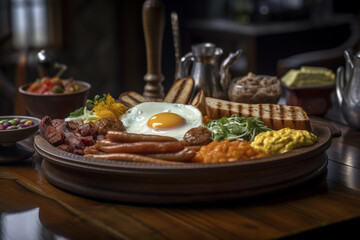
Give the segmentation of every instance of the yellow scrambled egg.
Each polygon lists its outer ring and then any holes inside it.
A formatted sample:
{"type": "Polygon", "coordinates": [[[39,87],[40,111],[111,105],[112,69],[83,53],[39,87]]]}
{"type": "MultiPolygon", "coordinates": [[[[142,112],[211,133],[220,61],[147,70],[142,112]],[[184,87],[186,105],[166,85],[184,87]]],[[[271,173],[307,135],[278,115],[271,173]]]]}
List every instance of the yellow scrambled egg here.
{"type": "Polygon", "coordinates": [[[308,131],[304,130],[298,130],[287,128],[282,128],[284,129],[263,132],[257,135],[251,145],[260,152],[274,154],[284,153],[296,148],[308,146],[313,145],[317,139],[316,135],[313,134],[308,131]]]}
{"type": "Polygon", "coordinates": [[[115,118],[120,118],[120,116],[126,112],[126,108],[123,104],[115,102],[114,98],[109,94],[108,94],[105,101],[97,102],[96,102],[94,107],[93,110],[98,118],[98,120],[106,117],[115,118]]]}

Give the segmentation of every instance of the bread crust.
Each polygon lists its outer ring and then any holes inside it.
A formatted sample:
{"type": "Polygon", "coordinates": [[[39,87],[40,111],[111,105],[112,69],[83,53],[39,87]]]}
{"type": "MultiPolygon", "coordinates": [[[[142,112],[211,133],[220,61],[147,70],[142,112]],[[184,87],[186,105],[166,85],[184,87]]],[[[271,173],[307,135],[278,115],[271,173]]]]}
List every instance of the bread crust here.
{"type": "Polygon", "coordinates": [[[204,117],[205,114],[206,115],[205,98],[204,92],[203,89],[200,89],[196,94],[194,98],[192,100],[190,104],[198,108],[204,117]]]}
{"type": "Polygon", "coordinates": [[[118,99],[119,99],[119,102],[123,104],[128,108],[130,108],[140,103],[145,102],[148,100],[140,94],[134,91],[129,91],[121,94],[118,99]]]}
{"type": "Polygon", "coordinates": [[[164,102],[174,103],[187,104],[188,104],[189,101],[194,87],[194,82],[193,78],[189,77],[190,78],[183,78],[176,81],[171,87],[164,99],[164,102]]]}
{"type": "Polygon", "coordinates": [[[272,104],[249,104],[239,103],[217,99],[209,97],[205,97],[205,102],[206,112],[207,116],[211,119],[218,119],[222,117],[229,117],[234,114],[246,117],[254,117],[264,122],[265,125],[274,130],[278,130],[286,127],[294,129],[311,131],[310,119],[305,111],[301,107],[297,106],[282,105],[272,104]]]}

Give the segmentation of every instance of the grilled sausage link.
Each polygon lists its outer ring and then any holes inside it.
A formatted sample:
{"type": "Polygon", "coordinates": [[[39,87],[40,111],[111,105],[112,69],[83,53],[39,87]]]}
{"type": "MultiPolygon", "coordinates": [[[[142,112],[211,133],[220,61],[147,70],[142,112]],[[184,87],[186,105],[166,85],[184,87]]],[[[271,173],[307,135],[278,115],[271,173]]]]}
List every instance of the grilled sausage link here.
{"type": "Polygon", "coordinates": [[[85,157],[100,159],[109,160],[116,160],[123,161],[136,162],[153,163],[172,164],[180,164],[181,162],[168,161],[154,158],[142,155],[137,154],[123,153],[108,153],[106,154],[86,154],[85,157]]]}
{"type": "Polygon", "coordinates": [[[191,160],[196,154],[196,151],[188,148],[187,147],[182,150],[177,152],[171,153],[157,153],[149,154],[145,155],[148,156],[160,159],[171,161],[187,162],[191,160]]]}
{"type": "Polygon", "coordinates": [[[108,132],[107,130],[106,138],[110,139],[111,141],[118,142],[177,142],[178,140],[172,137],[167,136],[151,135],[140,134],[123,132],[124,131],[113,131],[109,130],[108,132]]]}
{"type": "Polygon", "coordinates": [[[181,150],[185,147],[184,146],[181,142],[177,141],[178,142],[140,142],[124,143],[120,143],[112,145],[108,145],[96,144],[96,148],[104,152],[111,153],[157,153],[172,152],[176,152],[181,150]]]}

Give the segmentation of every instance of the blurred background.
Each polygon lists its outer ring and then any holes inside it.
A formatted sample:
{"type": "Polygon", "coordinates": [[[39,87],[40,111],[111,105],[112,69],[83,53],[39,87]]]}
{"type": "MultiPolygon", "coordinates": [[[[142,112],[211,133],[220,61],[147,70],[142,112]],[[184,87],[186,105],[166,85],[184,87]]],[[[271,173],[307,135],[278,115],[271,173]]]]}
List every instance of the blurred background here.
{"type": "MultiPolygon", "coordinates": [[[[58,62],[66,64],[68,68],[62,78],[74,77],[75,79],[89,82],[92,86],[89,96],[91,98],[96,94],[109,93],[115,98],[125,91],[133,90],[142,93],[145,83],[143,78],[146,73],[146,60],[145,43],[142,22],[142,10],[143,0],[120,1],[110,0],[0,0],[0,116],[13,114],[18,81],[32,82],[38,77],[36,55],[39,50],[46,49],[50,51],[58,62]]],[[[282,76],[288,69],[304,65],[320,65],[336,70],[337,66],[343,64],[343,51],[347,48],[359,49],[359,33],[358,29],[360,2],[347,0],[251,0],[163,0],[165,11],[165,26],[162,50],[162,72],[165,78],[163,84],[166,92],[175,80],[175,51],[170,16],[172,12],[177,12],[179,19],[180,41],[180,51],[181,57],[190,51],[192,43],[211,42],[224,49],[224,57],[240,48],[244,49],[244,54],[231,71],[233,77],[251,73],[282,76]]]]}

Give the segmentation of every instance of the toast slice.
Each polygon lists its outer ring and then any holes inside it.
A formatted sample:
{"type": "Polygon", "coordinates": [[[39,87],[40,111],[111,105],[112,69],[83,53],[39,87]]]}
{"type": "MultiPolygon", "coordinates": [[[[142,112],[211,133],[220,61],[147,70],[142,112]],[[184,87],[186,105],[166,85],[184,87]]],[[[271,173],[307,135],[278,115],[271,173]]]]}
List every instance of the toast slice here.
{"type": "Polygon", "coordinates": [[[200,89],[196,94],[194,98],[192,100],[190,104],[198,108],[204,117],[206,115],[205,98],[204,92],[203,89],[200,89]]]}
{"type": "Polygon", "coordinates": [[[127,108],[130,108],[138,104],[143,102],[147,102],[147,99],[140,94],[134,91],[129,91],[121,94],[118,99],[119,99],[120,103],[124,104],[127,108]]]}
{"type": "Polygon", "coordinates": [[[167,94],[164,99],[164,102],[175,103],[187,104],[189,102],[194,86],[194,82],[193,78],[189,77],[190,78],[183,78],[176,81],[172,86],[167,94]]]}
{"type": "Polygon", "coordinates": [[[222,117],[228,117],[234,114],[238,114],[245,117],[254,117],[264,122],[265,125],[274,130],[278,130],[286,127],[294,129],[305,130],[311,131],[310,120],[307,114],[301,107],[295,106],[284,105],[270,104],[249,104],[232,102],[208,97],[205,97],[206,115],[211,119],[218,119],[222,117]]]}

